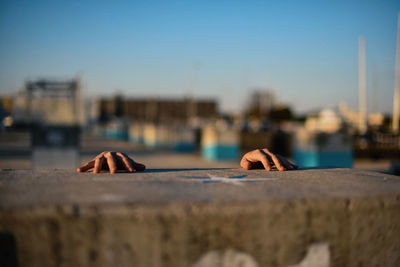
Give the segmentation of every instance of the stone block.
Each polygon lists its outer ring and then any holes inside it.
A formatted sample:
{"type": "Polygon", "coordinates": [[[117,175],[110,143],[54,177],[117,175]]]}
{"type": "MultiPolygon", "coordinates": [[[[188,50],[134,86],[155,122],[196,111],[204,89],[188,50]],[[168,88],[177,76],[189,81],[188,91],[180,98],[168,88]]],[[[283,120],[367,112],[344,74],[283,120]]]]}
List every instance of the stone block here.
{"type": "Polygon", "coordinates": [[[96,174],[57,170],[4,170],[0,172],[0,233],[7,233],[15,241],[18,266],[203,266],[207,259],[222,266],[240,264],[244,266],[305,266],[311,262],[317,266],[326,266],[327,258],[330,266],[400,266],[400,177],[369,171],[350,169],[303,169],[285,172],[257,170],[247,171],[239,169],[150,169],[140,173],[96,174]],[[236,183],[227,183],[222,179],[213,181],[212,177],[235,179],[236,183]]]}

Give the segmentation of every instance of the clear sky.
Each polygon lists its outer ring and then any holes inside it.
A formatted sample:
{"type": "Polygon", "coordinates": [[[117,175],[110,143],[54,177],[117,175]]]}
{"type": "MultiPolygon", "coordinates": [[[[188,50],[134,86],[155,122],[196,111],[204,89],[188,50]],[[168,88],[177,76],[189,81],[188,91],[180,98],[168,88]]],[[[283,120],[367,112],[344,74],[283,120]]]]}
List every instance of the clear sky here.
{"type": "Polygon", "coordinates": [[[368,107],[371,112],[373,98],[379,111],[391,112],[394,80],[397,16],[400,9],[400,1],[379,0],[375,1],[254,1],[250,0],[210,1],[170,1],[166,0],[126,1],[39,1],[0,0],[0,93],[13,92],[22,87],[25,80],[41,77],[71,77],[81,72],[83,76],[86,96],[113,95],[116,91],[128,96],[182,96],[192,94],[198,97],[217,97],[224,110],[241,109],[246,98],[252,88],[272,88],[283,102],[289,103],[298,113],[325,107],[334,107],[341,101],[345,101],[353,108],[357,108],[358,94],[358,36],[364,36],[367,44],[368,107]]]}

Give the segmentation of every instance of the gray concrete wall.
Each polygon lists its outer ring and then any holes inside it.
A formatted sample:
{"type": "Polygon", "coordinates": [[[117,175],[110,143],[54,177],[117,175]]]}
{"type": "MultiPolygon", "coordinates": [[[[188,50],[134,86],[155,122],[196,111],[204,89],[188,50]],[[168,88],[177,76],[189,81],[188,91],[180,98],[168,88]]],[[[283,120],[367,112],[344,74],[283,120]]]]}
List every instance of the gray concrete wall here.
{"type": "Polygon", "coordinates": [[[244,255],[250,258],[241,266],[288,266],[300,263],[306,255],[308,248],[314,244],[327,244],[330,266],[400,266],[400,181],[399,177],[372,172],[344,169],[306,170],[284,172],[246,171],[235,169],[216,169],[168,170],[164,169],[132,174],[81,174],[65,171],[1,171],[0,176],[0,231],[11,233],[16,239],[19,266],[202,266],[202,260],[212,255],[220,255],[219,266],[223,258],[244,255]],[[233,184],[222,181],[210,181],[209,174],[221,177],[239,176],[239,182],[233,184]]]}

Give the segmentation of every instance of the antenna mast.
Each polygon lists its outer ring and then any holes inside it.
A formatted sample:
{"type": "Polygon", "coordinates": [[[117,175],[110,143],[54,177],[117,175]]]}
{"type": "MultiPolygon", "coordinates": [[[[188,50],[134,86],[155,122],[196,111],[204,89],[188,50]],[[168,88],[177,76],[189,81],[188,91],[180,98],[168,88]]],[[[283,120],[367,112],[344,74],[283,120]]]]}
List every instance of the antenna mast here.
{"type": "Polygon", "coordinates": [[[392,129],[394,133],[398,133],[399,131],[399,120],[400,98],[400,14],[399,12],[398,19],[397,39],[396,58],[395,79],[394,93],[393,102],[393,114],[392,129]]]}
{"type": "Polygon", "coordinates": [[[365,133],[367,128],[367,123],[366,116],[367,118],[366,96],[366,47],[365,40],[362,36],[359,39],[359,78],[359,129],[360,133],[365,133]]]}

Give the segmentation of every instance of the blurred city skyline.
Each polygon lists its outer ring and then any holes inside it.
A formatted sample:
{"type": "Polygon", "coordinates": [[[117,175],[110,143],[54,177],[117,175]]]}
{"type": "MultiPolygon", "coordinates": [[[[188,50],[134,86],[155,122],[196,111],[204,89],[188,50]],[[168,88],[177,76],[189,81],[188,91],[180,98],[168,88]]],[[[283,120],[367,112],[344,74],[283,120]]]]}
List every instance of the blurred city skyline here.
{"type": "Polygon", "coordinates": [[[342,101],[347,102],[351,108],[358,109],[358,38],[362,35],[366,39],[368,111],[392,112],[393,98],[397,20],[400,5],[400,1],[275,1],[142,1],[1,1],[0,6],[0,93],[12,93],[23,86],[25,80],[46,77],[69,77],[82,74],[86,98],[121,93],[126,96],[175,96],[192,95],[196,97],[216,97],[225,111],[242,110],[250,90],[257,88],[273,89],[279,100],[290,105],[298,113],[329,107],[335,107],[342,101]]]}

